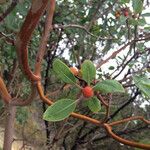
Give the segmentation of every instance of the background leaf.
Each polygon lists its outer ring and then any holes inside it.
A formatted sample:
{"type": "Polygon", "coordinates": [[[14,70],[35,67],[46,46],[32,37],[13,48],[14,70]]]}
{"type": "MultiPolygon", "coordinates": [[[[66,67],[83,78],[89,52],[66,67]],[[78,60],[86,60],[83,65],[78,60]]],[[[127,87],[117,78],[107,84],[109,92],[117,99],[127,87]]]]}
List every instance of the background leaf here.
{"type": "Polygon", "coordinates": [[[134,80],[136,86],[143,92],[146,97],[150,98],[150,79],[149,79],[144,75],[140,76],[133,76],[133,80],[134,80]]]}
{"type": "Polygon", "coordinates": [[[146,17],[150,17],[150,13],[145,13],[140,16],[146,17]]]}
{"type": "Polygon", "coordinates": [[[90,84],[91,83],[94,78],[95,80],[96,73],[96,69],[93,63],[89,60],[85,60],[82,65],[81,67],[82,77],[88,84],[89,86],[90,84]]]}
{"type": "Polygon", "coordinates": [[[48,107],[43,116],[43,119],[49,121],[54,121],[52,122],[64,120],[66,118],[74,111],[76,106],[76,102],[74,100],[68,99],[61,99],[59,100],[52,105],[48,107]]]}
{"type": "Polygon", "coordinates": [[[129,0],[121,0],[122,3],[129,3],[131,1],[129,0]]]}
{"type": "Polygon", "coordinates": [[[142,0],[132,0],[132,6],[135,13],[141,13],[143,9],[143,5],[142,0]]]}
{"type": "Polygon", "coordinates": [[[105,80],[103,81],[102,81],[96,84],[94,88],[95,91],[99,91],[103,93],[108,93],[121,92],[125,92],[123,87],[118,81],[114,80],[105,80]]]}
{"type": "Polygon", "coordinates": [[[57,59],[55,59],[53,63],[53,68],[56,73],[59,77],[60,79],[67,83],[74,84],[76,83],[76,78],[75,77],[71,72],[68,66],[64,64],[61,60],[57,59]]]}
{"type": "Polygon", "coordinates": [[[90,98],[90,99],[86,101],[86,103],[89,109],[93,112],[97,112],[101,110],[101,104],[98,98],[97,97],[94,97],[90,98]]]}

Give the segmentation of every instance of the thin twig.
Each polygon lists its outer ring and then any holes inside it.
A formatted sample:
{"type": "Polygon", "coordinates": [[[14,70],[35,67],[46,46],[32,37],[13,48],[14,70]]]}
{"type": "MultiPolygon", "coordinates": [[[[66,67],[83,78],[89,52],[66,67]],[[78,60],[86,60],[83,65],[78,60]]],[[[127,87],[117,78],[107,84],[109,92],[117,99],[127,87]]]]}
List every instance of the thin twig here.
{"type": "Polygon", "coordinates": [[[106,63],[111,59],[116,57],[116,55],[126,48],[128,46],[135,43],[136,42],[140,41],[149,40],[150,38],[149,34],[148,36],[142,37],[144,38],[135,39],[129,42],[120,48],[116,51],[113,52],[109,57],[104,60],[100,62],[98,62],[96,67],[97,69],[101,67],[102,65],[106,63]]]}
{"type": "Polygon", "coordinates": [[[103,64],[107,63],[110,59],[115,58],[117,54],[123,50],[129,45],[133,43],[133,41],[131,42],[129,42],[116,51],[112,53],[109,57],[99,63],[99,61],[96,67],[97,69],[101,67],[103,64]]]}
{"type": "Polygon", "coordinates": [[[23,100],[23,99],[15,97],[13,98],[10,104],[14,106],[26,106],[31,104],[31,103],[34,99],[36,95],[36,89],[34,84],[31,84],[31,93],[28,99],[23,100]]]}
{"type": "Polygon", "coordinates": [[[18,1],[19,0],[12,0],[12,2],[10,6],[8,8],[0,17],[0,22],[2,22],[13,10],[16,6],[18,1]]]}
{"type": "Polygon", "coordinates": [[[72,28],[78,28],[84,30],[85,32],[93,37],[98,39],[99,40],[107,40],[114,39],[116,38],[108,37],[110,38],[105,38],[98,36],[95,35],[88,31],[85,26],[83,26],[75,24],[62,25],[58,24],[54,24],[53,27],[55,29],[59,29],[72,28]]]}
{"type": "Polygon", "coordinates": [[[5,38],[6,42],[9,44],[15,45],[14,44],[14,40],[8,37],[5,33],[1,32],[0,33],[0,38],[5,38]]]}
{"type": "Polygon", "coordinates": [[[134,93],[136,94],[132,97],[126,102],[121,106],[112,114],[110,116],[108,120],[107,121],[112,119],[122,110],[132,102],[134,101],[137,96],[137,94],[138,96],[140,92],[138,90],[134,93]]]}
{"type": "Polygon", "coordinates": [[[39,47],[39,49],[36,57],[35,72],[36,75],[40,76],[41,66],[42,60],[45,53],[45,51],[47,43],[49,36],[49,34],[52,29],[52,22],[54,14],[55,6],[55,0],[50,0],[50,1],[47,8],[47,16],[44,29],[41,40],[39,47]]]}

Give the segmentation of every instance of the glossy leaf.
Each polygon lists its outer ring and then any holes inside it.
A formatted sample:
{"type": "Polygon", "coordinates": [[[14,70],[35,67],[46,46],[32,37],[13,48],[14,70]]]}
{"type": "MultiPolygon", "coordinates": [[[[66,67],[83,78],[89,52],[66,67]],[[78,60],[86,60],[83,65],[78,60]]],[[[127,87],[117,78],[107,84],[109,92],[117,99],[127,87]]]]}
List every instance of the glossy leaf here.
{"type": "Polygon", "coordinates": [[[96,73],[96,69],[93,63],[89,60],[85,60],[82,65],[81,68],[82,76],[83,80],[85,80],[88,84],[89,86],[90,84],[91,83],[94,78],[95,80],[96,73]]]}
{"type": "Polygon", "coordinates": [[[135,13],[141,13],[143,9],[143,4],[142,0],[132,0],[132,6],[135,13]]]}
{"type": "Polygon", "coordinates": [[[75,77],[71,72],[68,66],[61,61],[62,60],[56,59],[55,59],[53,63],[53,68],[55,72],[61,80],[67,83],[73,84],[76,83],[76,78],[75,77]]]}
{"type": "Polygon", "coordinates": [[[68,99],[63,99],[59,100],[52,105],[48,107],[43,116],[43,119],[48,121],[52,121],[52,122],[64,120],[66,118],[74,111],[76,106],[76,102],[74,100],[68,99]]]}
{"type": "Polygon", "coordinates": [[[97,97],[94,97],[90,98],[90,99],[86,101],[86,103],[89,109],[93,112],[97,112],[101,110],[101,104],[98,98],[97,97]]]}
{"type": "Polygon", "coordinates": [[[145,76],[133,76],[133,79],[136,86],[143,92],[146,97],[150,98],[150,79],[145,76]]]}
{"type": "Polygon", "coordinates": [[[123,87],[118,81],[114,80],[106,80],[102,81],[96,84],[94,88],[95,91],[99,91],[103,93],[108,93],[121,92],[125,92],[124,88],[123,87]]]}

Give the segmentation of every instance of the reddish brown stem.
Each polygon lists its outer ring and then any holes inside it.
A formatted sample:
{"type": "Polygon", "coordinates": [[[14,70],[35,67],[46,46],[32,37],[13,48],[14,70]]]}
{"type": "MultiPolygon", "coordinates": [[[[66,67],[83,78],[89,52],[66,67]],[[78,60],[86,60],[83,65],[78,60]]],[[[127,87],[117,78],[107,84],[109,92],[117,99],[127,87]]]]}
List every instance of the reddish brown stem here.
{"type": "Polygon", "coordinates": [[[107,107],[109,106],[108,103],[106,103],[103,97],[99,94],[98,95],[97,94],[98,98],[106,108],[107,107]]]}
{"type": "Polygon", "coordinates": [[[11,99],[11,98],[10,94],[9,94],[5,84],[1,76],[0,77],[0,94],[2,97],[2,98],[7,105],[10,101],[11,99]]]}
{"type": "Polygon", "coordinates": [[[148,124],[150,124],[150,121],[149,121],[145,119],[141,116],[133,116],[135,117],[131,117],[121,120],[110,123],[109,124],[110,126],[114,126],[120,124],[130,121],[135,120],[140,120],[148,124]]]}
{"type": "Polygon", "coordinates": [[[36,95],[36,88],[34,84],[32,84],[31,87],[31,93],[28,98],[24,100],[20,98],[13,98],[11,102],[10,101],[10,105],[15,106],[26,106],[30,104],[31,104],[31,103],[34,99],[36,95]]]}
{"type": "Polygon", "coordinates": [[[28,49],[27,47],[29,42],[31,38],[31,36],[35,28],[39,21],[40,17],[44,12],[48,3],[48,0],[34,0],[30,9],[23,24],[19,33],[17,37],[16,44],[17,52],[19,63],[22,69],[22,70],[26,76],[29,80],[34,81],[40,80],[40,77],[34,74],[33,73],[30,68],[28,62],[28,49]]]}
{"type": "Polygon", "coordinates": [[[109,116],[109,114],[110,108],[109,103],[106,103],[103,97],[99,94],[97,96],[98,98],[105,107],[106,108],[106,112],[105,117],[102,122],[104,122],[102,123],[106,122],[109,116]]]}
{"type": "Polygon", "coordinates": [[[102,61],[98,64],[97,64],[96,68],[98,69],[99,68],[104,64],[108,62],[109,60],[116,57],[116,55],[126,48],[128,46],[134,42],[132,41],[133,42],[129,42],[116,51],[112,53],[109,57],[102,61]]]}
{"type": "Polygon", "coordinates": [[[50,32],[52,29],[52,22],[54,14],[55,6],[55,0],[50,0],[47,8],[47,15],[45,23],[44,32],[43,30],[42,37],[40,43],[38,52],[36,58],[35,70],[35,74],[40,76],[41,69],[41,65],[43,57],[45,53],[46,47],[50,32]]]}
{"type": "Polygon", "coordinates": [[[3,37],[4,37],[6,42],[9,44],[15,45],[14,44],[14,40],[9,37],[2,32],[0,32],[0,38],[3,37]]]}
{"type": "Polygon", "coordinates": [[[150,145],[148,144],[144,144],[131,141],[124,139],[121,137],[117,135],[112,132],[112,127],[110,125],[106,124],[104,124],[104,126],[109,135],[113,138],[121,143],[126,144],[124,145],[129,145],[129,146],[143,149],[149,150],[150,149],[150,145]]]}

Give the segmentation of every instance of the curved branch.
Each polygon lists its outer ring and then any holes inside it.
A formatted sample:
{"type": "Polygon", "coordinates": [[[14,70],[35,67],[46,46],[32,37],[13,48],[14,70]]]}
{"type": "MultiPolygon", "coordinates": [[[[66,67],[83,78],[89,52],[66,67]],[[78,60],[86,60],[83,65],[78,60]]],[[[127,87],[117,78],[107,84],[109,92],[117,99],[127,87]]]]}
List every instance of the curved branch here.
{"type": "Polygon", "coordinates": [[[19,98],[13,98],[11,102],[10,101],[10,105],[17,106],[26,106],[30,104],[31,104],[31,103],[34,99],[36,95],[36,89],[34,85],[31,85],[31,89],[32,89],[31,93],[28,99],[24,100],[23,100],[19,98]]]}
{"type": "MultiPolygon", "coordinates": [[[[129,134],[135,133],[138,134],[140,130],[141,133],[141,130],[145,130],[149,129],[148,125],[146,125],[141,127],[135,128],[133,128],[125,130],[115,132],[115,134],[117,134],[119,136],[128,134],[129,137],[129,134]]],[[[101,140],[104,140],[108,138],[111,138],[108,134],[100,137],[94,138],[93,137],[92,142],[97,142],[101,140]]]]}
{"type": "Polygon", "coordinates": [[[0,77],[0,94],[2,97],[2,98],[7,105],[10,101],[11,99],[11,98],[10,94],[9,94],[5,84],[1,76],[0,77]]]}
{"type": "Polygon", "coordinates": [[[29,80],[34,81],[40,80],[40,77],[34,74],[33,73],[30,68],[28,62],[28,49],[27,47],[29,42],[31,38],[31,36],[35,28],[39,21],[40,17],[44,12],[48,3],[48,0],[34,0],[31,7],[29,11],[18,35],[16,41],[16,46],[17,52],[19,63],[21,67],[22,70],[26,76],[29,80]]]}
{"type": "Polygon", "coordinates": [[[7,35],[2,32],[0,32],[0,39],[5,38],[5,40],[8,44],[12,44],[14,47],[14,39],[9,38],[7,35]]]}
{"type": "Polygon", "coordinates": [[[44,95],[43,89],[40,81],[38,81],[36,85],[37,89],[38,92],[41,99],[42,100],[46,103],[46,104],[51,105],[53,104],[52,100],[48,98],[44,95]]]}
{"type": "Polygon", "coordinates": [[[84,30],[86,33],[95,38],[98,38],[100,40],[107,40],[116,39],[112,37],[110,37],[106,38],[108,37],[105,38],[98,36],[95,35],[90,32],[89,31],[85,26],[83,26],[76,24],[70,24],[64,25],[58,24],[54,24],[53,28],[55,29],[59,29],[72,28],[76,28],[84,30]]]}
{"type": "Polygon", "coordinates": [[[105,107],[108,107],[109,106],[107,102],[105,102],[105,101],[101,94],[97,94],[97,97],[105,107]]]}
{"type": "Polygon", "coordinates": [[[130,117],[119,121],[111,122],[113,123],[108,123],[109,126],[113,126],[124,123],[129,121],[136,120],[140,120],[146,123],[146,124],[150,124],[150,121],[145,119],[141,116],[132,116],[134,117],[130,117]]]}
{"type": "Polygon", "coordinates": [[[116,55],[126,48],[128,46],[135,43],[136,42],[150,39],[150,36],[146,36],[143,38],[135,39],[130,41],[126,44],[116,51],[113,52],[109,57],[104,60],[100,61],[102,62],[98,61],[98,64],[96,65],[96,69],[99,69],[102,65],[106,63],[111,59],[116,57],[116,55]]]}
{"type": "Polygon", "coordinates": [[[41,67],[41,63],[44,55],[47,43],[49,36],[49,34],[52,29],[52,24],[55,8],[55,0],[50,0],[47,8],[47,15],[45,23],[45,25],[41,40],[40,41],[39,49],[36,57],[35,72],[35,74],[40,76],[41,67]]]}
{"type": "Polygon", "coordinates": [[[106,63],[111,59],[115,57],[116,57],[116,55],[126,48],[128,46],[134,42],[132,41],[130,42],[129,42],[116,51],[115,51],[107,58],[96,65],[96,69],[100,68],[102,65],[106,63]]]}
{"type": "Polygon", "coordinates": [[[144,144],[131,141],[124,139],[123,138],[119,136],[114,133],[113,134],[112,127],[110,125],[106,124],[104,124],[104,126],[106,130],[109,134],[109,136],[110,134],[112,138],[113,138],[121,143],[125,144],[126,145],[130,145],[128,146],[139,148],[148,150],[149,148],[150,150],[150,145],[148,144],[144,144]]]}

